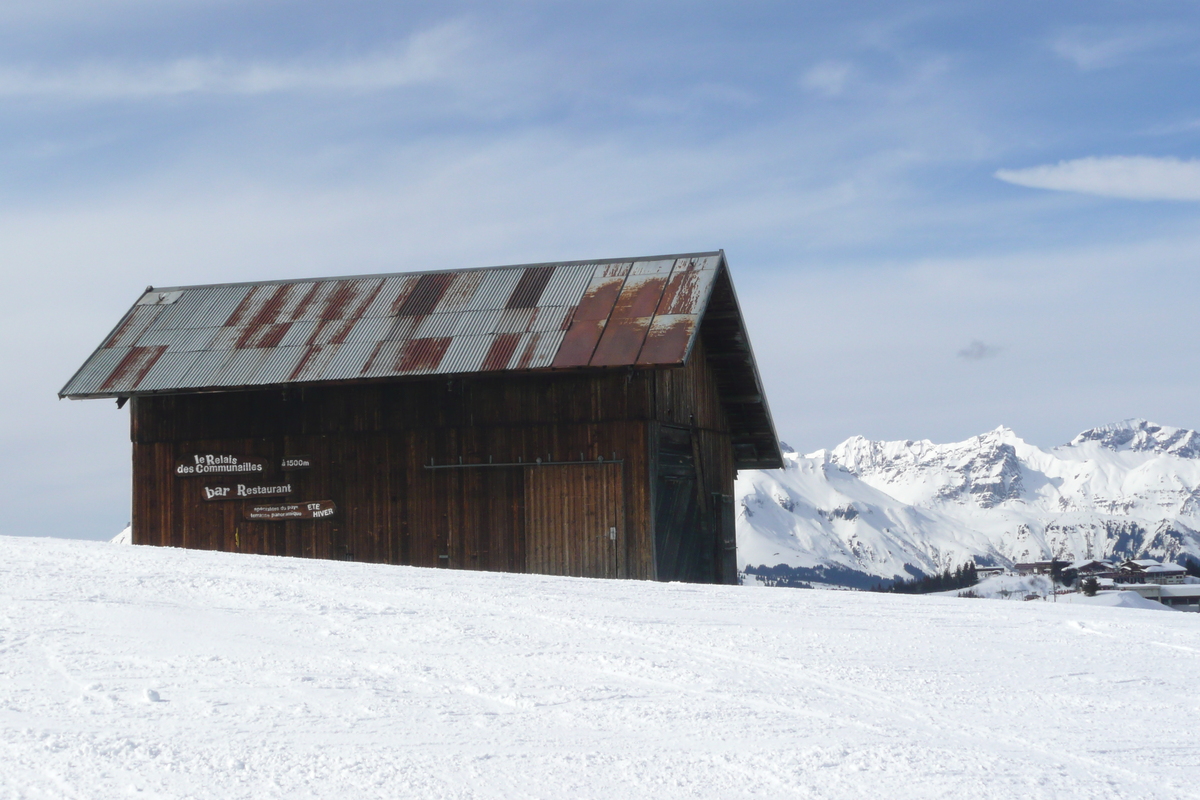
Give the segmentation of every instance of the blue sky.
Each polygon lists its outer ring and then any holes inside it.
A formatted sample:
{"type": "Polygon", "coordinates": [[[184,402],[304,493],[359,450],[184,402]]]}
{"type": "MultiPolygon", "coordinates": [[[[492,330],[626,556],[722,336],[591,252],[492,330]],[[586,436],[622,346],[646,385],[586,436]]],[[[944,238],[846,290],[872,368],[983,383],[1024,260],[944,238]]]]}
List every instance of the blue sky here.
{"type": "Polygon", "coordinates": [[[7,533],[110,535],[128,519],[128,416],[106,402],[58,403],[55,394],[143,287],[726,249],[782,437],[803,452],[834,445],[849,436],[958,440],[1004,423],[1042,447],[1060,444],[1084,428],[1133,416],[1197,428],[1196,307],[1200,255],[1200,8],[1190,3],[516,3],[510,4],[10,0],[0,10],[0,233],[10,290],[5,293],[1,483],[7,533]]]}

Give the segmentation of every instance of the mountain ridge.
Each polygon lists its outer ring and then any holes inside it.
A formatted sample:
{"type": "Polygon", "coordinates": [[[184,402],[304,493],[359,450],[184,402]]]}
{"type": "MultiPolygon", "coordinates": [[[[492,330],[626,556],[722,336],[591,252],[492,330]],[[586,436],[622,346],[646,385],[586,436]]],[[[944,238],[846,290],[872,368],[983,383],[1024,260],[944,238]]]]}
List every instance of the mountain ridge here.
{"type": "Polygon", "coordinates": [[[853,436],[835,447],[802,455],[784,444],[784,470],[741,472],[737,481],[739,559],[741,568],[782,565],[802,577],[825,582],[832,572],[842,577],[830,582],[864,585],[938,571],[969,561],[1002,565],[1043,558],[1148,557],[1181,562],[1192,556],[1200,560],[1200,433],[1136,418],[1084,430],[1066,444],[1045,450],[1025,441],[1004,425],[957,443],[936,444],[927,439],[884,442],[853,436]]]}

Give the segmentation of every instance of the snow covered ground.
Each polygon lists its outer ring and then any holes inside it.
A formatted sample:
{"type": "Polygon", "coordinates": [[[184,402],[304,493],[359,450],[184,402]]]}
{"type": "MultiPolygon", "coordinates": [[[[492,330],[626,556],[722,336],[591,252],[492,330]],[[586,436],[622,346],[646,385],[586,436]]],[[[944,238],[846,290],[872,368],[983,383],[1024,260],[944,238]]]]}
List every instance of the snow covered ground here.
{"type": "Polygon", "coordinates": [[[1200,741],[1193,735],[1200,708],[1194,682],[1200,666],[1200,615],[1044,602],[1015,603],[866,593],[642,583],[446,571],[133,547],[76,541],[0,537],[0,798],[469,798],[822,797],[931,798],[1200,797],[1200,741]]]}

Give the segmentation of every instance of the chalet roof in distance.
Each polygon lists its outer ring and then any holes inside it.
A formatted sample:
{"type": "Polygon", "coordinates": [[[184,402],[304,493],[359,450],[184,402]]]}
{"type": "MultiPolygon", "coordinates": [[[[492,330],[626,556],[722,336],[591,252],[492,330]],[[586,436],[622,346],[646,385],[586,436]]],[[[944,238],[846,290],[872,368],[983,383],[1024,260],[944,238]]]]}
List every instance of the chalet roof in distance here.
{"type": "Polygon", "coordinates": [[[58,395],[74,399],[113,397],[492,372],[675,366],[686,362],[710,306],[712,322],[704,321],[706,347],[718,356],[718,380],[743,453],[738,466],[780,467],[783,459],[722,251],[678,255],[394,274],[147,289],[58,395]]]}

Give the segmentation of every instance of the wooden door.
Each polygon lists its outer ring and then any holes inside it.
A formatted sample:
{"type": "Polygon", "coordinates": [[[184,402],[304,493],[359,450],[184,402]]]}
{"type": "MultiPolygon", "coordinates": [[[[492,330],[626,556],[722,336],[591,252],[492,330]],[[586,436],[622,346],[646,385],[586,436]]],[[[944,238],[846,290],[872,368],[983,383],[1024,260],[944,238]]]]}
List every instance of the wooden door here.
{"type": "Polygon", "coordinates": [[[526,571],[531,573],[618,578],[618,554],[625,544],[622,465],[617,463],[579,464],[525,467],[525,495],[526,571]]]}
{"type": "Polygon", "coordinates": [[[715,521],[704,518],[700,501],[700,483],[697,472],[693,438],[689,429],[664,425],[659,428],[654,504],[656,576],[659,581],[719,582],[716,572],[716,541],[714,537],[715,521]]]}

